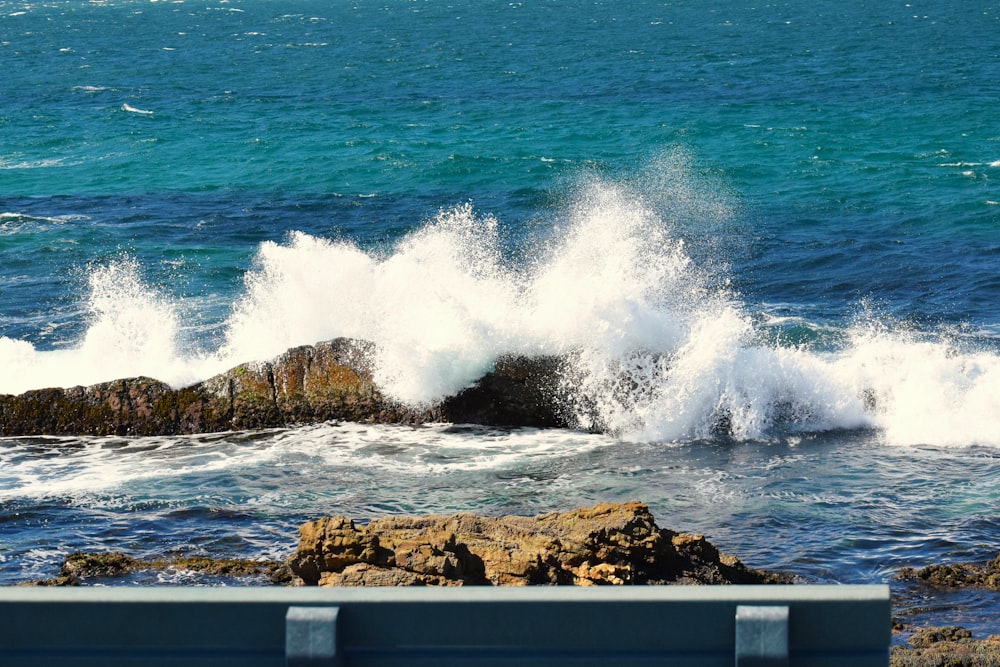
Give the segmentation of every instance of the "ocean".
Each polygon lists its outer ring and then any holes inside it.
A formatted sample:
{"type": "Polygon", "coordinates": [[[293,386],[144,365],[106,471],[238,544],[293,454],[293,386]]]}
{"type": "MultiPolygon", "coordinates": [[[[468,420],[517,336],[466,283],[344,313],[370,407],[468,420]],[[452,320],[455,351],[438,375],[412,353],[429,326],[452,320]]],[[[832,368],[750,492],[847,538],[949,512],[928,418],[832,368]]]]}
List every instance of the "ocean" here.
{"type": "MultiPolygon", "coordinates": [[[[171,554],[281,559],[295,548],[297,524],[329,513],[364,520],[393,513],[533,514],[607,501],[642,500],[665,528],[699,533],[752,566],[789,571],[812,583],[891,583],[897,612],[906,622],[964,624],[978,634],[1000,633],[998,594],[926,590],[893,578],[900,567],[992,559],[1000,549],[1000,3],[986,0],[839,1],[381,0],[0,0],[0,394],[146,375],[183,387],[246,361],[268,359],[291,347],[348,335],[377,344],[376,379],[388,394],[410,403],[432,401],[471,384],[506,353],[571,355],[577,368],[577,430],[494,429],[472,425],[384,426],[332,423],[249,432],[161,438],[0,437],[0,585],[55,575],[62,557],[75,550],[121,550],[137,558],[171,554]]],[[[161,583],[199,583],[181,572],[147,575],[161,583]]]]}

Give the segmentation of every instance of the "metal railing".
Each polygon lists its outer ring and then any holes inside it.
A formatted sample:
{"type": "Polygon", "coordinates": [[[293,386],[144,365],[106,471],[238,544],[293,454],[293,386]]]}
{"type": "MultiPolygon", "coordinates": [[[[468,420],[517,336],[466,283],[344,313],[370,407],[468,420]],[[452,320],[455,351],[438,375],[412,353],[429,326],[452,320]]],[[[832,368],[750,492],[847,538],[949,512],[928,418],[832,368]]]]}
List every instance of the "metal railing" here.
{"type": "Polygon", "coordinates": [[[145,667],[289,666],[476,665],[714,665],[887,666],[890,640],[890,606],[888,586],[722,586],[463,588],[188,588],[152,587],[0,588],[0,666],[17,667],[135,665],[145,667]]]}

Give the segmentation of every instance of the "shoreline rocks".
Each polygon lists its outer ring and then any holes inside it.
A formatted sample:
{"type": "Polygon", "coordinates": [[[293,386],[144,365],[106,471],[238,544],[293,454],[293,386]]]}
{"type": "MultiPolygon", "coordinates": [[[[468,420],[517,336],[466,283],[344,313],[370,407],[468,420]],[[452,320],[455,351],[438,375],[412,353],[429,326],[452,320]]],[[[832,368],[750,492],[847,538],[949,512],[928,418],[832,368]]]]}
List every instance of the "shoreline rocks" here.
{"type": "Polygon", "coordinates": [[[125,435],[144,436],[228,430],[230,423],[217,401],[195,388],[174,390],[164,383],[150,378],[141,377],[114,381],[88,387],[54,388],[29,391],[17,396],[0,396],[0,436],[35,435],[125,435]]]}
{"type": "Polygon", "coordinates": [[[301,525],[298,551],[287,561],[291,571],[307,585],[334,586],[484,585],[489,586],[560,585],[757,584],[792,582],[789,576],[749,569],[736,558],[722,554],[703,537],[659,528],[645,505],[636,502],[620,504],[600,504],[592,507],[530,517],[517,516],[489,517],[467,514],[444,516],[384,517],[360,527],[344,516],[326,517],[301,525]]]}
{"type": "Polygon", "coordinates": [[[560,409],[556,391],[564,364],[559,358],[508,356],[498,359],[494,368],[471,386],[433,405],[407,406],[386,398],[374,384],[371,363],[373,344],[363,341],[340,338],[311,345],[293,348],[269,361],[243,364],[193,386],[175,390],[159,380],[143,377],[116,380],[87,387],[39,389],[16,395],[0,395],[0,436],[57,435],[108,435],[131,436],[174,435],[252,429],[337,420],[357,422],[412,424],[431,422],[473,423],[497,426],[565,427],[570,425],[560,409]]]}
{"type": "Polygon", "coordinates": [[[992,635],[984,639],[974,639],[970,630],[957,626],[917,628],[909,638],[906,646],[896,644],[890,648],[890,667],[1000,667],[1000,636],[992,635]]]}
{"type": "Polygon", "coordinates": [[[639,502],[604,504],[535,516],[488,517],[466,513],[445,516],[383,517],[361,526],[342,516],[328,516],[300,525],[298,549],[283,562],[198,557],[139,560],[119,552],[73,553],[65,558],[56,577],[20,585],[49,586],[82,585],[93,579],[114,579],[138,572],[171,569],[221,577],[261,577],[274,585],[383,586],[669,585],[780,584],[794,583],[792,576],[748,568],[737,558],[722,553],[703,536],[659,528],[647,507],[639,502]]]}
{"type": "Polygon", "coordinates": [[[57,577],[48,579],[25,582],[20,586],[78,586],[92,579],[120,578],[136,572],[165,570],[170,569],[220,577],[262,577],[274,585],[283,585],[292,582],[292,574],[284,562],[202,557],[171,558],[148,561],[138,560],[119,552],[74,552],[64,558],[57,577]]]}
{"type": "Polygon", "coordinates": [[[969,563],[947,564],[934,564],[919,569],[911,568],[904,568],[897,573],[897,578],[903,580],[912,580],[922,584],[936,587],[951,588],[974,587],[995,591],[1000,591],[1000,554],[993,559],[983,564],[969,563]]]}
{"type": "MultiPolygon", "coordinates": [[[[959,626],[927,627],[919,628],[898,624],[893,631],[907,636],[906,645],[891,646],[890,667],[1000,667],[1000,635],[991,635],[983,639],[973,637],[973,633],[967,629],[959,626]]],[[[900,570],[895,579],[933,588],[951,590],[966,588],[976,588],[991,591],[1000,591],[1000,555],[982,564],[972,563],[935,564],[919,568],[906,567],[900,570]]]]}

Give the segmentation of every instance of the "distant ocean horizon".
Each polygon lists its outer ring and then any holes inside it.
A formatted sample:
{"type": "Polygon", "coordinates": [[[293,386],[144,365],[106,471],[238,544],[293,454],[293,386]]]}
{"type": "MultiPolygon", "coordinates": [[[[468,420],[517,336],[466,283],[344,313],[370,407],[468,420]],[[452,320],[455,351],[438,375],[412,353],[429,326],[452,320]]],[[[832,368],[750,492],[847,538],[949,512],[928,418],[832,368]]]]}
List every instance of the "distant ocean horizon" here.
{"type": "Polygon", "coordinates": [[[573,431],[500,430],[461,425],[402,427],[338,424],[177,438],[0,438],[0,584],[52,575],[67,552],[84,550],[280,557],[293,549],[296,523],[331,512],[366,519],[394,513],[533,513],[604,501],[643,500],[664,527],[699,532],[754,567],[782,569],[814,582],[891,582],[907,618],[963,623],[981,632],[1000,632],[992,593],[930,593],[892,579],[899,567],[994,558],[1000,550],[1000,9],[996,2],[668,2],[542,1],[68,0],[0,4],[0,394],[148,375],[180,388],[242,363],[341,335],[377,345],[376,381],[393,397],[418,404],[455,393],[489,371],[499,354],[573,354],[581,380],[572,390],[591,408],[573,431]]]}

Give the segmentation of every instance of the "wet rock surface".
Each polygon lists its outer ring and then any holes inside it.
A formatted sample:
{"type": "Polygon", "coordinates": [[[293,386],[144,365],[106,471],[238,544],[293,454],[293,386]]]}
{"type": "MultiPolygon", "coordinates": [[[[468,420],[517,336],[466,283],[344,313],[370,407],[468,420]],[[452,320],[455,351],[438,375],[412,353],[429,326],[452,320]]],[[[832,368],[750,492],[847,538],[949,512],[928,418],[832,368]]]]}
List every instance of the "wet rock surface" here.
{"type": "Polygon", "coordinates": [[[924,628],[913,630],[906,645],[892,646],[890,652],[890,667],[1000,667],[1000,636],[991,636],[984,639],[975,639],[969,630],[956,626],[924,628]]]}
{"type": "MultiPolygon", "coordinates": [[[[916,628],[901,625],[894,630],[907,636],[905,645],[896,645],[891,648],[890,663],[893,667],[1000,667],[1000,636],[994,635],[977,639],[970,630],[959,626],[951,626],[916,628]]],[[[921,568],[903,568],[897,574],[897,579],[935,588],[951,589],[974,588],[1000,592],[1000,556],[983,563],[966,563],[934,564],[921,568]]]]}
{"type": "Polygon", "coordinates": [[[457,423],[470,423],[496,426],[565,427],[571,425],[563,408],[563,400],[560,390],[560,381],[565,371],[565,360],[552,356],[533,357],[519,356],[504,356],[497,360],[494,369],[470,387],[442,401],[440,405],[440,417],[445,421],[457,423]]]}
{"type": "Polygon", "coordinates": [[[385,517],[360,527],[344,516],[326,517],[301,525],[298,551],[287,561],[293,573],[307,585],[338,586],[383,585],[483,585],[506,586],[541,585],[725,584],[791,583],[790,577],[749,569],[735,557],[723,555],[701,535],[685,534],[659,528],[646,506],[640,503],[607,504],[533,517],[511,516],[493,518],[467,514],[414,517],[385,517]]]}
{"type": "Polygon", "coordinates": [[[104,435],[137,436],[188,434],[250,429],[335,420],[380,423],[452,422],[502,426],[554,427],[568,425],[560,411],[557,392],[561,361],[553,357],[501,357],[493,369],[470,387],[433,405],[408,406],[387,398],[372,381],[373,345],[364,341],[340,338],[312,345],[294,348],[270,361],[244,364],[193,386],[176,390],[157,380],[143,377],[117,380],[86,387],[56,388],[29,391],[16,396],[0,395],[0,436],[45,435],[104,435]]]}
{"type": "Polygon", "coordinates": [[[790,576],[748,568],[735,557],[722,554],[702,536],[658,528],[646,505],[633,503],[607,504],[534,516],[485,517],[471,514],[383,517],[361,527],[343,516],[326,517],[300,525],[298,549],[283,562],[195,557],[140,560],[119,552],[74,552],[64,559],[57,577],[21,584],[35,586],[67,586],[100,583],[139,572],[174,570],[219,577],[255,577],[277,585],[368,586],[459,586],[723,584],[795,583],[790,576]]]}
{"type": "Polygon", "coordinates": [[[994,591],[1000,591],[1000,555],[984,564],[973,563],[943,564],[935,564],[918,569],[912,568],[903,568],[897,575],[899,579],[911,580],[930,586],[949,588],[976,587],[994,591]]]}
{"type": "Polygon", "coordinates": [[[231,420],[217,399],[196,387],[173,390],[167,385],[154,379],[141,377],[114,381],[88,387],[55,388],[30,391],[17,396],[0,395],[0,435],[131,435],[140,436],[219,431],[230,428],[231,420]]]}
{"type": "Polygon", "coordinates": [[[168,558],[146,561],[138,560],[119,552],[74,552],[66,557],[60,567],[59,577],[26,582],[21,586],[76,586],[97,581],[122,577],[136,572],[169,570],[190,572],[225,578],[250,577],[264,577],[273,585],[292,583],[292,575],[286,564],[281,562],[240,559],[223,559],[204,557],[168,558]]]}

